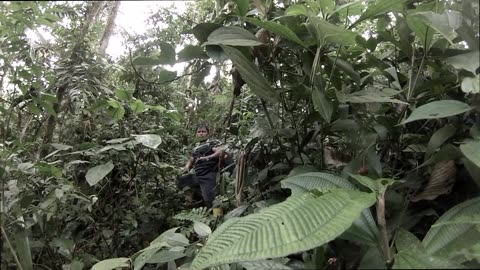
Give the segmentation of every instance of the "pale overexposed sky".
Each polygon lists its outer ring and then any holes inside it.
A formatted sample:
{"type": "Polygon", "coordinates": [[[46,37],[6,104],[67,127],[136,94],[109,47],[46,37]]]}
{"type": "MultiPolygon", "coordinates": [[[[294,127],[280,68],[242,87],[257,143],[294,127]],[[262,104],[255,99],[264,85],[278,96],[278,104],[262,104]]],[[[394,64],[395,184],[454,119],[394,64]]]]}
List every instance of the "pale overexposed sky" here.
{"type": "Polygon", "coordinates": [[[106,52],[115,59],[127,52],[126,48],[122,43],[122,38],[120,35],[118,30],[123,28],[129,33],[135,33],[140,34],[146,31],[147,27],[146,20],[151,12],[161,7],[170,7],[173,5],[177,13],[182,14],[186,9],[187,1],[121,1],[119,11],[116,18],[115,25],[115,32],[111,37],[106,52]]]}

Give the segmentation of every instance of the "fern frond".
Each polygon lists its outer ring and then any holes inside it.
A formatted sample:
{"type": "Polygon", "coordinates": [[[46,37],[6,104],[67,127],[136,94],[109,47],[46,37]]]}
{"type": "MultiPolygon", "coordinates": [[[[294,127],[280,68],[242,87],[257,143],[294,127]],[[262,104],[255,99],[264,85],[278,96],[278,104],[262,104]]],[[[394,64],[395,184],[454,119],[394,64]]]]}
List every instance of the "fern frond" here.
{"type": "Polygon", "coordinates": [[[189,221],[194,222],[198,221],[199,222],[208,223],[210,220],[209,216],[208,209],[207,207],[199,207],[201,208],[196,208],[188,210],[183,211],[175,215],[174,218],[178,220],[189,221]]]}

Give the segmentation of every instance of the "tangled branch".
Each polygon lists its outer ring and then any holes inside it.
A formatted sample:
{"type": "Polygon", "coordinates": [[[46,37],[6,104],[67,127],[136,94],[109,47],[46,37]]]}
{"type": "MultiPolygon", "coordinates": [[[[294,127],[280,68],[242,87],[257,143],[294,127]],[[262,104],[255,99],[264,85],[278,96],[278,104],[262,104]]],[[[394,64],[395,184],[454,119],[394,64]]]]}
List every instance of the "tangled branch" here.
{"type": "Polygon", "coordinates": [[[196,74],[201,72],[207,66],[212,65],[211,63],[207,62],[204,63],[201,68],[195,71],[176,76],[174,79],[169,80],[160,82],[156,81],[149,81],[142,76],[135,67],[133,63],[132,54],[130,49],[129,51],[129,57],[130,63],[135,73],[140,79],[146,83],[150,84],[154,84],[159,85],[170,83],[178,80],[184,77],[196,74]]]}

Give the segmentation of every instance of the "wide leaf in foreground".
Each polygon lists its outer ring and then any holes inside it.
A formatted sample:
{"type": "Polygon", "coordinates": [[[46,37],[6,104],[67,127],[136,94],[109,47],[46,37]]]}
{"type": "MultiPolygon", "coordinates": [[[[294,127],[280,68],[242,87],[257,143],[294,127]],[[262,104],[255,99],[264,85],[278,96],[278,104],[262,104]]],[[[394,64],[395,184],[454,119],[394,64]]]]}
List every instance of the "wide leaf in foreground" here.
{"type": "Polygon", "coordinates": [[[454,259],[458,262],[463,262],[465,259],[461,251],[471,247],[479,242],[480,242],[480,233],[476,224],[460,222],[461,223],[453,223],[446,222],[458,219],[464,216],[474,216],[480,214],[480,197],[469,200],[457,205],[450,209],[440,217],[428,232],[422,242],[427,252],[432,255],[454,259]],[[442,224],[441,226],[437,226],[436,224],[442,224]]]}
{"type": "MultiPolygon", "coordinates": [[[[339,188],[350,190],[356,190],[355,186],[345,179],[335,175],[321,172],[313,172],[309,173],[306,173],[293,176],[281,181],[282,188],[287,188],[291,189],[293,195],[301,194],[309,191],[315,189],[326,192],[332,189],[339,188]]],[[[378,229],[373,218],[370,209],[365,209],[357,220],[353,223],[351,227],[339,237],[343,239],[360,242],[365,244],[374,245],[378,244],[378,229]]]]}
{"type": "Polygon", "coordinates": [[[417,108],[416,108],[408,118],[401,123],[405,124],[413,121],[427,119],[435,119],[453,116],[459,114],[464,113],[473,109],[469,105],[457,100],[441,100],[428,103],[417,108]]]}
{"type": "Polygon", "coordinates": [[[241,46],[258,46],[264,44],[258,40],[254,35],[247,30],[243,28],[236,26],[227,26],[218,29],[212,32],[209,36],[207,41],[202,45],[218,45],[241,46]]]}
{"type": "Polygon", "coordinates": [[[248,261],[285,256],[292,253],[304,251],[331,241],[347,230],[360,215],[362,211],[375,203],[375,195],[358,191],[335,189],[323,195],[317,190],[297,196],[292,196],[284,202],[266,208],[262,211],[245,217],[229,219],[213,233],[206,245],[195,258],[191,265],[192,269],[201,269],[211,266],[242,261],[248,261]]]}
{"type": "Polygon", "coordinates": [[[464,144],[460,145],[460,149],[467,159],[468,159],[479,168],[480,168],[480,140],[466,140],[464,144]]]}
{"type": "Polygon", "coordinates": [[[461,269],[465,268],[462,265],[443,257],[436,257],[428,254],[419,239],[413,234],[403,229],[399,229],[395,243],[397,250],[394,262],[393,269],[461,269]]]}
{"type": "Polygon", "coordinates": [[[109,259],[101,261],[95,264],[91,269],[94,270],[110,270],[115,269],[121,267],[128,267],[130,263],[129,264],[130,260],[129,258],[116,258],[112,259],[109,259]]]}

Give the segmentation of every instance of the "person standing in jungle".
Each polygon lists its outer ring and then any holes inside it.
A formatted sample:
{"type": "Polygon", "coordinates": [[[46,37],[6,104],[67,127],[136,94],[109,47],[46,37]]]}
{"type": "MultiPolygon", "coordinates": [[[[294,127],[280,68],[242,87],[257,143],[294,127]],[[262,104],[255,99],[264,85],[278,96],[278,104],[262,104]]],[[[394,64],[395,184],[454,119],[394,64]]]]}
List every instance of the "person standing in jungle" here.
{"type": "Polygon", "coordinates": [[[188,174],[180,177],[179,186],[180,189],[184,189],[185,187],[189,187],[195,190],[199,188],[204,201],[208,208],[212,208],[215,197],[216,182],[216,178],[219,167],[219,159],[223,153],[223,149],[219,140],[210,139],[210,129],[206,124],[202,124],[196,127],[196,138],[199,140],[196,145],[184,168],[184,172],[186,173],[190,171],[193,166],[195,174],[188,174]]]}

